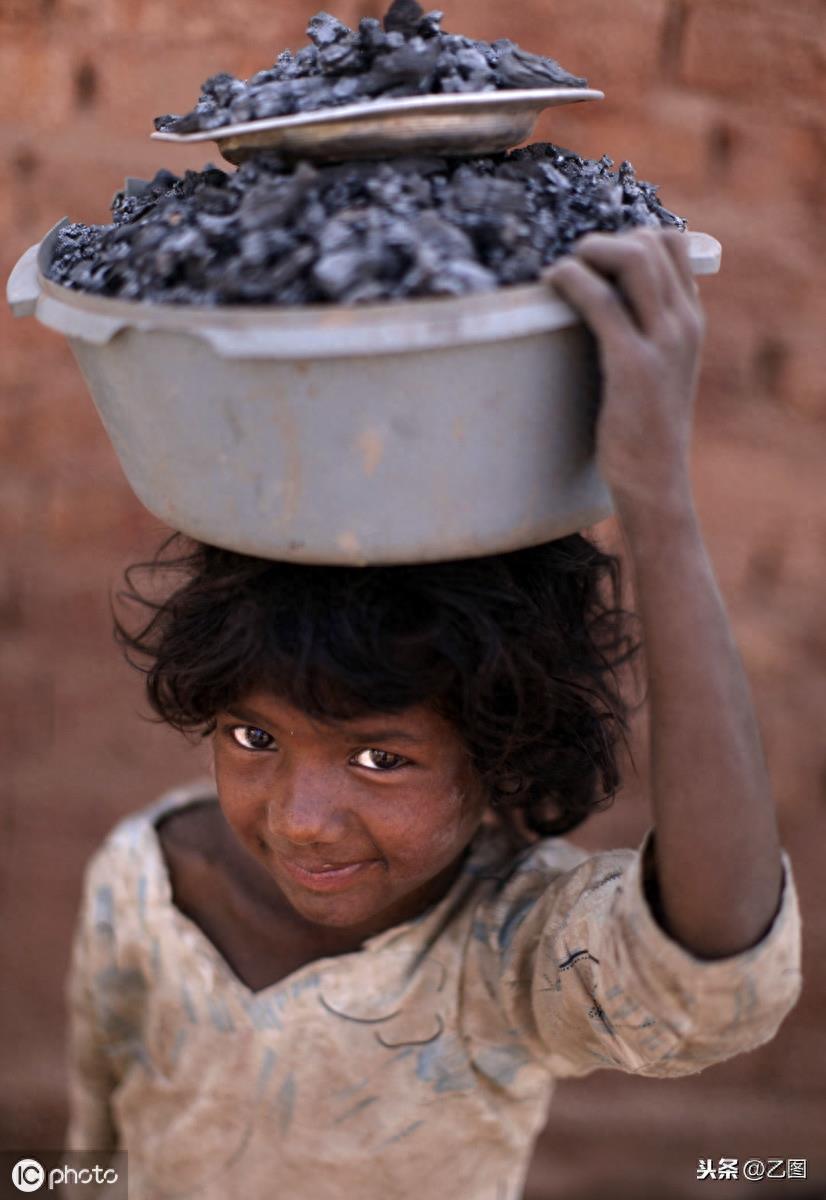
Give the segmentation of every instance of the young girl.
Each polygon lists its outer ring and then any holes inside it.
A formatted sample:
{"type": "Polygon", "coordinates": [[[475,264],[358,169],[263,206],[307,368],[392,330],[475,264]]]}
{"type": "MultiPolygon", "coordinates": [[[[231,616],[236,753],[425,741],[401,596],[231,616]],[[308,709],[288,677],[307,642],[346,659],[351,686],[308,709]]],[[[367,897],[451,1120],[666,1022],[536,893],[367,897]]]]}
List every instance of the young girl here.
{"type": "Polygon", "coordinates": [[[605,1067],[660,1077],[694,1072],[771,1039],[800,992],[799,916],[789,863],[782,851],[747,687],[698,528],[689,481],[690,430],[703,321],[682,234],[647,231],[585,238],[552,272],[552,281],[596,334],[604,387],[597,429],[598,463],[614,499],[634,574],[648,681],[653,827],[639,849],[589,855],[561,838],[618,786],[614,747],[626,721],[615,672],[634,650],[618,597],[618,563],[579,535],[491,559],[355,570],[268,562],[200,545],[171,565],[186,576],[151,612],[140,633],[120,636],[147,661],[149,699],[165,721],[212,735],[217,799],[208,785],[175,793],[118,825],[90,863],[70,979],[70,1148],[128,1150],[131,1199],[249,1197],[516,1200],[557,1079],[605,1067]]]}

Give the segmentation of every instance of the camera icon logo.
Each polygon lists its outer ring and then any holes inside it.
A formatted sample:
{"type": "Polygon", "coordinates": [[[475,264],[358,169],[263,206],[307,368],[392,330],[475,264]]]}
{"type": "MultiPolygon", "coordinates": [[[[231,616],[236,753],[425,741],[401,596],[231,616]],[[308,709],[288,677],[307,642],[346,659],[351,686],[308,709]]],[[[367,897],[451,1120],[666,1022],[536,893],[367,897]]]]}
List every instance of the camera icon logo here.
{"type": "Polygon", "coordinates": [[[12,1181],[17,1191],[29,1193],[39,1190],[45,1180],[46,1174],[45,1170],[37,1160],[30,1158],[19,1159],[12,1169],[12,1181]]]}

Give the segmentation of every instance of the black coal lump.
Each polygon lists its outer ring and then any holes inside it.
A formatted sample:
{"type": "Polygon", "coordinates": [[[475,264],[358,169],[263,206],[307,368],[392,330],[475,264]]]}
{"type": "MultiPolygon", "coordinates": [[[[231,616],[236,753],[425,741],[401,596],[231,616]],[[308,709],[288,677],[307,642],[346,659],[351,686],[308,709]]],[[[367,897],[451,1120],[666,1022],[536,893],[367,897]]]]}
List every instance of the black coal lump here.
{"type": "Polygon", "coordinates": [[[584,87],[588,80],[569,73],[554,60],[530,53],[506,38],[489,43],[442,31],[440,11],[425,13],[416,0],[394,0],[383,19],[362,18],[356,31],[324,11],[313,16],[306,30],[311,43],[296,53],[283,50],[274,64],[244,81],[222,72],[205,81],[197,105],[186,115],[165,114],[154,119],[156,129],[177,134],[216,129],[226,125],[372,100],[424,94],[450,94],[514,88],[584,87]]]}
{"type": "Polygon", "coordinates": [[[476,160],[405,155],[388,161],[295,166],[272,151],[252,156],[233,173],[211,166],[176,177],[166,170],[114,197],[110,226],[66,225],[59,233],[48,277],[61,285],[103,296],[150,302],[201,305],[241,305],[352,304],[430,296],[457,296],[533,281],[580,237],[592,231],[617,232],[639,226],[686,228],[685,221],[660,205],[655,186],[637,179],[631,163],[623,162],[616,171],[610,158],[591,160],[546,142],[476,160]]]}

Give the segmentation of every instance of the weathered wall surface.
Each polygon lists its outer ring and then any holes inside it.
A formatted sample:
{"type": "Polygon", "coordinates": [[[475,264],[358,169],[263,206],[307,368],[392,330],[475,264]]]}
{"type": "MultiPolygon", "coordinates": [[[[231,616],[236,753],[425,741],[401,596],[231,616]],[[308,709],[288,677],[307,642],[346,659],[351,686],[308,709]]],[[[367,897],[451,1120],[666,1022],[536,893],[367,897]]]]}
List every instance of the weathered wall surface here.
{"type": "MultiPolygon", "coordinates": [[[[513,36],[528,48],[551,54],[607,92],[606,102],[546,114],[538,134],[589,155],[632,159],[641,176],[661,184],[664,202],[725,243],[724,272],[703,285],[710,328],[697,424],[695,474],[699,508],[756,696],[786,846],[795,861],[806,919],[805,991],[774,1043],[735,1062],[677,1082],[640,1080],[604,1073],[560,1087],[529,1184],[529,1200],[688,1197],[725,1187],[729,1196],[750,1195],[751,1184],[694,1182],[698,1157],[809,1157],[810,1182],[759,1185],[762,1197],[824,1195],[826,1159],[822,1141],[826,912],[821,840],[826,768],[822,713],[826,710],[826,519],[822,483],[826,432],[826,313],[823,181],[826,168],[826,7],[821,0],[560,0],[502,7],[485,0],[454,0],[447,26],[481,37],[513,36]]],[[[141,718],[140,681],[121,666],[110,640],[107,595],[124,563],[151,552],[163,531],[130,494],[65,343],[29,320],[15,324],[2,312],[0,521],[4,550],[0,581],[3,693],[0,728],[2,750],[3,1058],[0,1144],[29,1149],[58,1144],[63,1119],[60,992],[82,863],[115,818],[202,768],[203,751],[141,718]]],[[[63,215],[100,221],[124,175],[203,165],[206,155],[165,150],[146,138],[155,113],[187,109],[202,78],[220,68],[249,75],[285,45],[301,45],[309,6],[248,0],[216,7],[188,0],[0,0],[0,265],[4,278],[18,255],[63,215]]],[[[594,847],[636,843],[647,825],[643,781],[632,778],[613,810],[587,826],[579,839],[594,847]]],[[[347,21],[377,10],[373,1],[331,0],[330,10],[347,21]]]]}

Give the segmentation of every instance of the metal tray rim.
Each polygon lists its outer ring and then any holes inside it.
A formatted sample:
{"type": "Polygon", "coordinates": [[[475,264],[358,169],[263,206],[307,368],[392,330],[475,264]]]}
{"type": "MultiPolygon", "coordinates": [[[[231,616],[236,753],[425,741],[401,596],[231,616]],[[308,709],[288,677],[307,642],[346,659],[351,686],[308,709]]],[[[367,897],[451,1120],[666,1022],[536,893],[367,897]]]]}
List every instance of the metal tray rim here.
{"type": "Polygon", "coordinates": [[[155,131],[150,136],[155,140],[186,145],[208,141],[221,141],[246,134],[319,125],[329,125],[381,116],[408,115],[438,115],[445,112],[485,109],[533,108],[538,113],[546,107],[581,101],[605,99],[605,94],[597,89],[583,88],[549,88],[545,89],[516,89],[471,93],[401,97],[383,101],[368,101],[336,108],[323,108],[306,113],[299,113],[222,126],[189,134],[155,131]]]}

